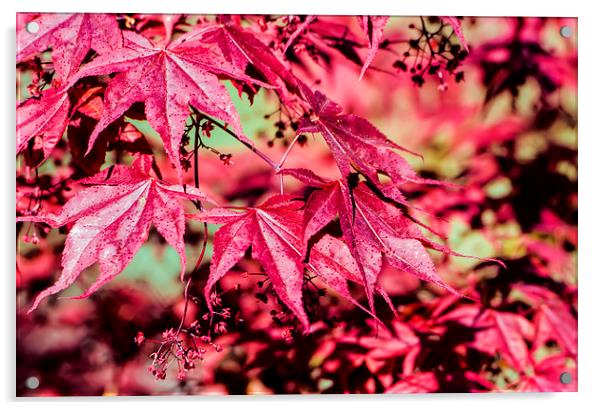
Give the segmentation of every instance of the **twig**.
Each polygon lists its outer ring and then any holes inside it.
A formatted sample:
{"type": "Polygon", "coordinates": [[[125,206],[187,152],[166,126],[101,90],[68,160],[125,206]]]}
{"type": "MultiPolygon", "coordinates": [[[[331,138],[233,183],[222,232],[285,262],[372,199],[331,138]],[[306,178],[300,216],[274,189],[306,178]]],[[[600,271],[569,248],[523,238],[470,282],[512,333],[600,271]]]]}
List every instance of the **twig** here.
{"type": "Polygon", "coordinates": [[[258,156],[272,168],[272,169],[277,170],[277,164],[271,160],[268,156],[261,151],[256,148],[254,143],[246,137],[237,134],[216,120],[200,112],[193,107],[194,112],[196,113],[198,117],[209,121],[230,135],[236,139],[248,148],[258,156]]]}
{"type": "MultiPolygon", "coordinates": [[[[194,180],[195,186],[198,190],[200,186],[198,156],[198,150],[202,144],[200,134],[200,117],[197,111],[197,117],[195,123],[195,128],[194,155],[194,180]]],[[[203,227],[204,225],[203,243],[201,251],[194,268],[193,273],[198,271],[202,262],[205,253],[208,240],[208,226],[207,222],[203,222],[203,227]]],[[[198,207],[199,211],[203,211],[202,203],[201,205],[199,201],[198,207]]]]}
{"type": "Polygon", "coordinates": [[[185,303],[183,312],[182,317],[177,330],[176,332],[176,336],[175,337],[177,338],[181,331],[185,321],[187,314],[188,307],[189,301],[188,295],[189,289],[191,282],[192,277],[193,276],[189,277],[186,283],[184,290],[184,295],[185,303]]]}
{"type": "MultiPolygon", "coordinates": [[[[184,297],[185,303],[183,313],[176,334],[176,339],[181,331],[187,316],[189,301],[188,295],[193,273],[198,271],[203,259],[208,240],[208,226],[206,222],[204,222],[204,232],[202,249],[198,259],[192,272],[186,283],[184,290],[184,297]]],[[[201,143],[199,131],[200,127],[200,121],[197,117],[194,125],[195,135],[193,156],[194,160],[194,183],[196,188],[199,189],[200,185],[198,157],[198,151],[201,143]]],[[[199,201],[193,201],[193,202],[199,211],[203,211],[203,204],[199,201]]]]}

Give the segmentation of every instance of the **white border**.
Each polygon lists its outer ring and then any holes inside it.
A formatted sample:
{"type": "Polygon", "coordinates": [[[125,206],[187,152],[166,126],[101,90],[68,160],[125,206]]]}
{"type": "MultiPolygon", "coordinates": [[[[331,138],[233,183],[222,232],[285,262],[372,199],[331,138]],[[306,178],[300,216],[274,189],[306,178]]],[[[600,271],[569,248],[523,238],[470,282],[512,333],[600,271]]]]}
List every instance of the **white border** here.
{"type": "Polygon", "coordinates": [[[281,0],[225,0],[221,2],[197,0],[106,0],[95,2],[80,0],[2,0],[3,55],[1,64],[4,96],[0,98],[3,133],[0,137],[2,158],[0,162],[3,186],[1,229],[4,240],[0,249],[5,268],[2,273],[5,311],[2,317],[2,367],[0,384],[1,396],[11,406],[18,405],[34,408],[77,408],[104,409],[108,405],[122,407],[137,405],[152,409],[175,405],[187,408],[203,406],[224,408],[235,407],[294,409],[320,405],[365,408],[369,406],[421,409],[502,409],[531,407],[541,403],[547,410],[562,409],[591,408],[602,401],[597,392],[602,390],[601,350],[602,275],[599,266],[602,205],[599,180],[602,176],[602,136],[599,131],[602,75],[602,14],[595,9],[595,0],[548,1],[509,0],[493,1],[445,0],[368,0],[306,0],[294,3],[281,0]],[[538,16],[567,16],[579,18],[579,217],[580,221],[579,254],[580,301],[579,318],[579,394],[509,394],[392,396],[351,396],[309,397],[293,396],[233,398],[202,397],[190,398],[128,398],[64,399],[49,401],[15,399],[14,318],[14,156],[14,96],[15,72],[13,64],[15,15],[15,11],[80,12],[246,13],[303,14],[354,14],[496,16],[505,15],[538,16]]]}
{"type": "Polygon", "coordinates": [[[413,1],[408,0],[396,1],[379,0],[375,1],[307,0],[297,2],[278,0],[229,0],[221,2],[210,2],[199,0],[175,0],[171,2],[148,0],[131,0],[127,1],[111,0],[99,2],[84,2],[80,0],[55,0],[51,2],[36,0],[18,0],[19,11],[50,11],[59,12],[63,11],[114,12],[139,12],[158,13],[167,12],[204,13],[275,14],[343,14],[352,15],[363,14],[386,15],[450,15],[473,16],[503,16],[508,15],[531,16],[556,16],[577,17],[579,8],[574,2],[546,1],[544,7],[521,0],[505,0],[499,5],[492,5],[493,2],[441,0],[413,1]]]}

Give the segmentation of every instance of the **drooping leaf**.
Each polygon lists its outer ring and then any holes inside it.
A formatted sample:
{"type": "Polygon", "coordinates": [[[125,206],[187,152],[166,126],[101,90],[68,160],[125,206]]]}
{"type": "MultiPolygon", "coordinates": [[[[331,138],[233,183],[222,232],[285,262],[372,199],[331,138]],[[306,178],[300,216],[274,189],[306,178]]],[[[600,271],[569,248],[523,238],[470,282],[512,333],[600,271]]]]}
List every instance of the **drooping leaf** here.
{"type": "Polygon", "coordinates": [[[80,297],[86,297],[116,276],[126,267],[147,237],[151,222],[166,240],[180,254],[181,276],[185,274],[185,249],[183,236],[185,228],[184,212],[179,200],[184,199],[207,201],[207,197],[195,188],[164,184],[150,174],[152,161],[150,156],[139,156],[130,167],[120,165],[107,169],[92,177],[80,181],[84,184],[92,185],[77,194],[65,204],[58,214],[46,214],[18,217],[17,221],[33,221],[47,224],[54,228],[73,223],[66,240],[62,258],[62,273],[56,282],[37,296],[30,311],[34,310],[45,297],[55,294],[69,287],[79,276],[82,271],[97,261],[100,265],[100,273],[97,279],[80,297]]]}
{"type": "Polygon", "coordinates": [[[384,29],[389,19],[387,16],[358,16],[358,21],[368,40],[369,51],[361,70],[359,79],[362,79],[366,71],[374,59],[379,48],[380,43],[384,33],[384,29]]]}
{"type": "MultiPolygon", "coordinates": [[[[377,320],[373,313],[369,311],[355,300],[349,290],[348,281],[362,285],[363,283],[361,271],[346,243],[336,238],[329,235],[324,235],[320,240],[313,245],[309,254],[309,261],[305,263],[307,268],[314,273],[329,287],[350,302],[372,316],[377,320]]],[[[377,284],[375,288],[376,292],[381,295],[392,311],[395,315],[396,311],[392,302],[383,287],[377,284]]]]}
{"type": "Polygon", "coordinates": [[[354,190],[341,180],[329,182],[307,170],[285,169],[280,173],[291,175],[308,184],[320,188],[312,193],[308,200],[304,213],[303,228],[303,240],[306,245],[310,238],[338,216],[345,241],[348,245],[362,273],[364,285],[372,308],[372,293],[382,266],[384,257],[393,266],[412,274],[422,280],[435,283],[454,293],[458,292],[443,281],[437,273],[434,265],[424,246],[429,247],[453,255],[452,251],[425,238],[416,224],[404,215],[401,210],[377,197],[364,183],[360,183],[354,190]]]}
{"type": "Polygon", "coordinates": [[[201,213],[191,217],[210,223],[225,224],[215,233],[214,248],[209,277],[205,289],[205,295],[209,303],[211,289],[216,282],[230,271],[233,266],[243,257],[247,249],[252,246],[252,257],[262,264],[279,298],[299,319],[306,330],[309,328],[309,322],[303,306],[302,298],[303,276],[304,269],[298,236],[298,231],[301,224],[301,214],[298,209],[303,205],[298,201],[292,201],[292,196],[274,196],[259,206],[249,209],[242,213],[220,208],[201,213]]]}
{"type": "Polygon", "coordinates": [[[222,24],[213,25],[197,30],[189,38],[201,41],[205,44],[212,45],[221,52],[222,57],[227,63],[228,71],[224,74],[233,75],[240,78],[245,75],[268,84],[276,89],[282,99],[286,101],[288,99],[286,91],[297,92],[297,80],[278,58],[274,52],[263,43],[252,33],[246,31],[231,21],[226,21],[222,24]]]}
{"type": "MultiPolygon", "coordinates": [[[[211,263],[210,275],[205,288],[205,296],[209,304],[212,288],[218,280],[228,273],[237,262],[242,259],[247,249],[251,246],[253,258],[262,264],[279,297],[299,319],[307,330],[309,324],[302,301],[303,271],[307,269],[318,276],[327,285],[353,304],[366,311],[350,294],[347,281],[362,283],[359,269],[345,243],[328,235],[320,239],[312,248],[306,262],[301,237],[301,231],[303,215],[301,211],[302,203],[289,195],[279,195],[270,198],[261,205],[241,212],[223,208],[217,208],[189,217],[207,222],[224,225],[215,233],[213,255],[211,263]]],[[[391,306],[385,291],[379,286],[375,288],[391,306]]]]}
{"type": "Polygon", "coordinates": [[[340,106],[318,91],[314,92],[306,85],[299,81],[300,90],[312,108],[312,116],[301,123],[298,133],[320,133],[327,143],[345,180],[354,168],[360,172],[373,183],[380,186],[387,196],[401,203],[406,202],[402,195],[396,187],[407,182],[414,182],[418,183],[431,182],[419,177],[404,158],[399,155],[395,150],[409,151],[390,140],[368,121],[355,115],[343,114],[340,106]],[[392,184],[385,187],[379,180],[379,173],[386,174],[391,180],[392,184]]]}
{"type": "Polygon", "coordinates": [[[24,150],[32,139],[37,137],[41,137],[41,147],[44,159],[48,157],[65,132],[69,121],[70,107],[69,96],[64,88],[52,88],[44,91],[39,99],[35,98],[30,98],[17,106],[16,123],[16,150],[17,154],[24,150]]]}

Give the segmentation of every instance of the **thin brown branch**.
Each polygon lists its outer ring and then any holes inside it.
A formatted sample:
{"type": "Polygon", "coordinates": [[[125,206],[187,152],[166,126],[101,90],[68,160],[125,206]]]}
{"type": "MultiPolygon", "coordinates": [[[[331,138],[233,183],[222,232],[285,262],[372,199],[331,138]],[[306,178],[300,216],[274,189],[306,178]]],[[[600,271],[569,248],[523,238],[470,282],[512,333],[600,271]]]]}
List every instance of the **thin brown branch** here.
{"type": "Polygon", "coordinates": [[[192,108],[195,113],[198,117],[209,121],[230,135],[236,139],[248,148],[253,152],[265,162],[274,170],[278,170],[277,164],[269,158],[266,154],[261,151],[257,149],[253,141],[242,135],[237,134],[231,130],[226,126],[222,124],[218,121],[204,114],[193,108],[192,108]]]}

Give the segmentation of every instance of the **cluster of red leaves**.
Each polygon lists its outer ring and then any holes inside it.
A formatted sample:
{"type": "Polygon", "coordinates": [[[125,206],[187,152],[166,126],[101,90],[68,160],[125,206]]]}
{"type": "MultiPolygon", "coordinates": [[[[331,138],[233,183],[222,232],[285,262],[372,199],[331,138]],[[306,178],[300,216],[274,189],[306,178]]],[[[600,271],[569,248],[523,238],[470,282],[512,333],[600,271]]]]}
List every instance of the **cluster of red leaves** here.
{"type": "MultiPolygon", "coordinates": [[[[164,148],[181,181],[182,175],[179,148],[191,109],[226,124],[237,138],[255,150],[254,143],[244,135],[233,104],[219,77],[235,81],[245,87],[264,87],[276,91],[285,105],[298,115],[298,133],[320,133],[328,143],[343,175],[334,192],[325,184],[319,186],[327,196],[338,195],[341,199],[332,204],[316,193],[303,211],[301,202],[291,206],[292,197],[276,195],[263,205],[240,214],[220,207],[194,215],[196,219],[226,225],[218,231],[207,295],[217,280],[229,271],[251,245],[256,259],[262,263],[279,296],[308,330],[309,323],[302,306],[303,260],[309,239],[339,213],[349,251],[334,238],[319,243],[324,252],[343,255],[308,263],[307,267],[322,277],[330,277],[334,288],[344,290],[347,279],[358,279],[364,284],[373,311],[372,296],[381,267],[381,254],[385,254],[399,266],[423,279],[443,284],[421,242],[423,238],[415,226],[411,234],[402,226],[388,226],[386,234],[380,227],[384,210],[399,223],[412,226],[413,222],[400,210],[387,204],[376,195],[382,193],[400,205],[408,205],[399,188],[408,181],[422,183],[404,159],[395,151],[404,149],[388,139],[365,119],[341,113],[341,108],[319,92],[314,92],[291,72],[268,47],[240,26],[242,19],[227,16],[200,23],[175,39],[166,36],[154,42],[142,33],[120,29],[117,18],[107,15],[43,15],[34,20],[41,29],[33,35],[24,27],[20,30],[18,61],[24,61],[47,49],[52,49],[54,75],[49,88],[21,103],[18,108],[17,153],[35,148],[36,140],[41,138],[42,160],[46,159],[68,126],[73,109],[82,104],[82,100],[71,103],[71,93],[85,79],[119,73],[106,83],[98,120],[87,140],[85,155],[92,151],[102,131],[121,118],[133,104],[143,102],[146,119],[163,140],[164,148]],[[373,194],[363,183],[357,189],[349,184],[352,171],[366,178],[376,186],[373,194]],[[365,216],[356,194],[371,202],[370,218],[365,216]],[[329,206],[332,212],[316,217],[313,207],[329,206]],[[379,172],[392,180],[387,186],[379,182],[379,172]],[[356,263],[350,266],[345,254],[350,252],[356,263]],[[303,241],[299,234],[304,218],[303,241]],[[94,55],[82,65],[89,53],[94,55]],[[352,217],[358,211],[363,218],[352,217]]],[[[175,197],[207,202],[203,194],[190,188],[166,185],[150,175],[153,158],[135,153],[138,157],[130,167],[119,165],[77,182],[96,185],[77,194],[55,215],[37,214],[20,217],[17,221],[37,221],[56,227],[73,223],[63,254],[63,273],[55,285],[41,293],[33,304],[32,311],[43,298],[63,290],[74,282],[83,269],[99,260],[102,274],[82,297],[87,296],[122,271],[144,241],[151,223],[180,254],[183,279],[185,266],[183,209],[172,202],[175,197]]],[[[361,72],[361,78],[376,54],[387,18],[363,17],[358,20],[368,37],[369,53],[361,72]]],[[[283,163],[273,166],[277,173],[283,163]]]]}
{"type": "MultiPolygon", "coordinates": [[[[527,281],[512,282],[500,303],[476,285],[459,291],[440,276],[428,248],[447,257],[460,255],[444,245],[438,228],[458,204],[469,205],[468,191],[483,181],[472,181],[462,190],[416,173],[401,153],[417,155],[390,140],[367,119],[347,113],[329,97],[309,86],[312,69],[307,60],[331,65],[336,51],[358,66],[357,77],[364,80],[380,50],[394,47],[383,35],[388,18],[359,16],[355,35],[339,22],[320,17],[83,15],[22,15],[18,29],[18,70],[32,75],[27,98],[17,106],[17,153],[24,159],[18,180],[17,222],[36,221],[41,236],[48,235],[48,227],[68,227],[62,258],[62,273],[54,284],[37,295],[30,309],[74,283],[86,268],[98,262],[101,274],[80,297],[87,297],[123,271],[150,234],[152,226],[179,253],[181,278],[186,284],[183,310],[157,341],[144,337],[157,330],[140,323],[145,332],[134,335],[137,344],[157,343],[150,370],[156,378],[165,378],[170,361],[177,361],[180,381],[194,372],[194,361],[206,359],[206,344],[220,351],[219,338],[246,348],[250,357],[241,359],[249,373],[258,368],[261,375],[294,360],[294,366],[316,366],[312,354],[320,358],[321,379],[334,380],[334,387],[312,386],[309,391],[381,392],[476,391],[503,388],[523,390],[559,390],[571,387],[559,383],[559,371],[576,360],[574,289],[546,293],[545,286],[527,281]],[[222,199],[216,202],[199,190],[203,177],[199,148],[209,148],[227,165],[232,158],[204,144],[215,128],[220,128],[270,166],[269,179],[280,179],[280,191],[257,204],[236,207],[222,199]],[[275,95],[286,118],[276,136],[290,126],[295,134],[279,162],[273,160],[246,135],[225,83],[252,100],[260,89],[275,95]],[[324,138],[341,176],[333,181],[308,168],[284,167],[290,152],[306,140],[308,134],[324,138]],[[383,271],[396,272],[398,282],[404,282],[402,271],[452,292],[431,302],[395,299],[381,282],[383,271]],[[230,295],[228,306],[241,306],[232,314],[216,289],[219,280],[246,263],[249,255],[259,266],[249,267],[243,277],[254,271],[266,278],[259,283],[266,293],[243,292],[239,301],[230,295]],[[324,291],[314,279],[366,313],[362,320],[337,316],[323,306],[324,291]],[[264,315],[241,307],[246,296],[272,305],[269,323],[276,324],[278,336],[262,325],[241,326],[241,317],[264,315]],[[144,119],[158,133],[168,160],[164,162],[127,118],[144,119]],[[72,158],[68,174],[40,175],[40,169],[67,151],[72,158]],[[208,237],[207,223],[221,225],[212,238],[213,250],[208,275],[201,264],[208,237]],[[187,274],[185,242],[203,248],[196,267],[187,274]],[[204,222],[205,231],[192,239],[185,218],[204,222]],[[283,179],[286,175],[302,183],[301,189],[285,195],[283,179]],[[189,320],[188,312],[206,303],[207,312],[200,321],[189,320]],[[35,21],[41,30],[28,34],[26,23],[35,21]],[[551,344],[555,353],[540,359],[539,353],[551,344]],[[427,216],[433,229],[417,220],[416,212],[427,216]],[[501,373],[506,383],[497,387],[490,381],[501,373]],[[433,358],[433,354],[448,355],[448,366],[433,358]],[[481,306],[461,297],[464,293],[483,302],[481,306]],[[237,331],[228,340],[224,333],[232,327],[237,331]],[[511,309],[517,303],[527,304],[528,309],[511,309]],[[363,60],[356,52],[366,48],[363,60]],[[526,302],[509,291],[521,293],[526,302]],[[112,152],[114,161],[104,160],[112,152]]],[[[469,50],[457,18],[444,16],[422,24],[418,39],[410,39],[403,59],[414,58],[412,82],[422,86],[426,74],[437,77],[440,85],[446,83],[440,67],[453,74],[469,50]],[[451,44],[452,32],[460,44],[451,44]]],[[[530,241],[534,253],[553,259],[543,242],[530,241]]],[[[463,216],[481,216],[485,206],[477,201],[463,216]]],[[[269,389],[279,392],[299,391],[275,384],[269,389]]],[[[489,260],[480,260],[485,269],[493,269],[489,260]]],[[[256,169],[243,177],[248,185],[256,169]]],[[[500,219],[509,211],[499,204],[500,219]]]]}

